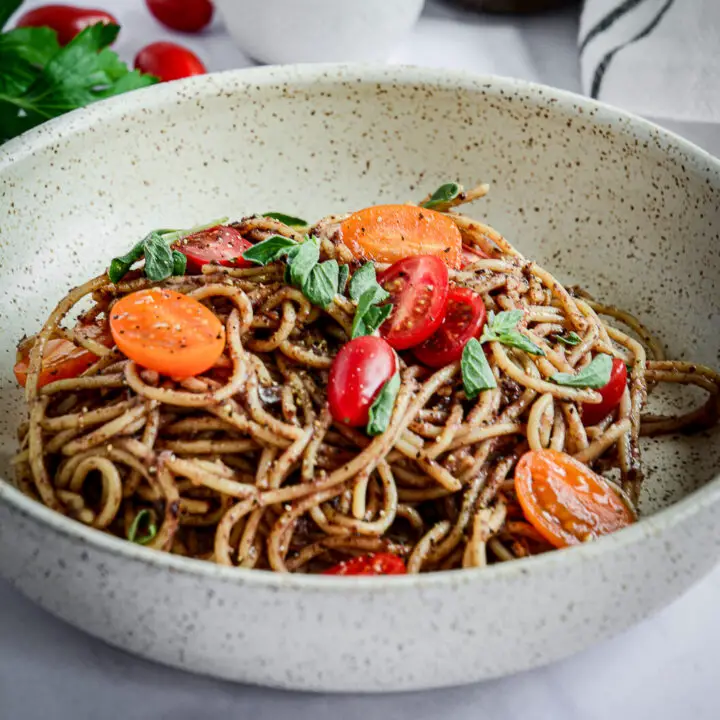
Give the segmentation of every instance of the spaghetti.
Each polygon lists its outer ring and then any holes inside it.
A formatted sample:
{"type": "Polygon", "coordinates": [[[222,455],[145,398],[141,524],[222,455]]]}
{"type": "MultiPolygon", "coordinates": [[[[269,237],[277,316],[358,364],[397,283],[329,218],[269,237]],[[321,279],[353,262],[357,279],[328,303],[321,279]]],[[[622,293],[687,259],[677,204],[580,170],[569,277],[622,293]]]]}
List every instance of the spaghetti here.
{"type": "MultiPolygon", "coordinates": [[[[244,251],[278,237],[287,239],[288,252],[263,264],[197,261],[200,274],[183,274],[156,281],[134,269],[114,283],[106,272],[73,290],[56,306],[39,334],[20,344],[18,377],[25,385],[30,418],[19,430],[21,449],[15,459],[18,488],[47,506],[93,528],[157,549],[227,565],[287,572],[338,572],[337,562],[374,556],[377,570],[392,555],[412,573],[481,566],[535,554],[600,535],[578,531],[578,504],[565,507],[537,460],[563,456],[571,473],[591,473],[625,524],[633,521],[642,483],[640,437],[707,428],[717,422],[720,403],[720,375],[708,367],[665,359],[661,344],[630,314],[598,302],[578,288],[565,288],[546,271],[524,257],[495,229],[457,213],[454,207],[484,195],[488,186],[425,198],[422,206],[452,225],[461,239],[456,266],[448,271],[450,294],[465,291],[480,299],[490,315],[482,335],[487,387],[469,393],[465,357],[437,366],[419,361],[420,351],[403,348],[394,353],[400,384],[387,406],[381,431],[374,435],[335,416],[328,402],[335,360],[357,330],[359,304],[343,282],[326,307],[315,305],[294,279],[290,258],[307,236],[315,238],[320,261],[344,264],[355,279],[363,252],[372,257],[371,243],[355,249],[343,236],[348,216],[331,216],[304,230],[271,217],[250,216],[224,230],[229,247],[242,238],[244,251]],[[175,380],[123,353],[106,328],[121,301],[152,288],[189,297],[210,310],[224,334],[219,353],[208,369],[175,380]],[[693,412],[676,416],[643,415],[648,393],[659,383],[694,385],[708,392],[707,402],[693,412]],[[577,378],[589,377],[601,355],[624,375],[617,404],[589,423],[592,406],[602,406],[602,390],[577,378]],[[49,349],[59,342],[72,343],[74,365],[48,377],[46,365],[49,349]],[[518,487],[519,463],[534,459],[528,497],[518,487]],[[62,321],[83,309],[72,329],[62,321]],[[514,327],[500,328],[500,320],[519,318],[514,327]]],[[[386,272],[388,263],[377,261],[373,267],[386,272]]],[[[371,307],[384,314],[382,301],[371,307]]]]}

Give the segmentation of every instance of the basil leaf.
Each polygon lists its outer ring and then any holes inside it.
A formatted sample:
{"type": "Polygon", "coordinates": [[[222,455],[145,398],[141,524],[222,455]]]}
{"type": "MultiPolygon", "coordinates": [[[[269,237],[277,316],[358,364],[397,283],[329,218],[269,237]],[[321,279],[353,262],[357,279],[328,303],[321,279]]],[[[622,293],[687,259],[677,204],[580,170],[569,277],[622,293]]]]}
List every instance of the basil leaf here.
{"type": "Polygon", "coordinates": [[[355,301],[358,302],[363,294],[371,287],[380,289],[386,295],[380,298],[375,302],[380,302],[390,296],[377,283],[375,267],[372,262],[368,262],[359,268],[353,275],[350,282],[349,290],[350,298],[355,301]]]}
{"type": "Polygon", "coordinates": [[[453,182],[441,185],[431,196],[429,200],[422,204],[422,207],[430,209],[447,203],[455,199],[462,191],[462,187],[458,184],[453,182]]]}
{"type": "Polygon", "coordinates": [[[308,238],[303,242],[293,249],[292,257],[288,256],[289,270],[289,275],[291,284],[302,289],[312,270],[318,263],[320,255],[319,244],[316,238],[308,238]]]}
{"type": "Polygon", "coordinates": [[[514,330],[509,332],[498,335],[495,339],[502,344],[520,349],[530,354],[540,356],[544,356],[545,352],[528,338],[518,331],[514,330]]]}
{"type": "Polygon", "coordinates": [[[178,251],[173,249],[172,251],[173,263],[172,275],[176,276],[180,276],[185,275],[187,264],[187,257],[182,253],[178,251]]]}
{"type": "Polygon", "coordinates": [[[382,434],[387,428],[389,424],[397,395],[401,384],[399,373],[396,372],[391,379],[385,383],[369,409],[369,418],[366,430],[368,435],[374,436],[382,434]]]}
{"type": "Polygon", "coordinates": [[[242,255],[244,259],[262,266],[266,265],[277,260],[289,252],[289,250],[299,245],[294,240],[278,235],[272,235],[261,242],[246,250],[242,255]]]}
{"type": "Polygon", "coordinates": [[[263,217],[274,219],[285,224],[286,225],[292,227],[306,227],[310,224],[303,219],[277,212],[269,212],[263,214],[263,217]]]}
{"type": "Polygon", "coordinates": [[[357,313],[353,322],[352,338],[374,334],[384,322],[391,313],[393,306],[389,304],[382,306],[372,306],[366,311],[364,315],[358,318],[357,313]]]}
{"type": "Polygon", "coordinates": [[[351,334],[352,339],[360,336],[372,334],[375,331],[370,331],[364,322],[364,318],[368,312],[375,304],[375,287],[369,287],[359,299],[357,308],[353,320],[351,334]]]}
{"type": "Polygon", "coordinates": [[[516,329],[518,324],[522,319],[524,314],[522,310],[513,310],[511,311],[503,311],[494,316],[491,323],[491,329],[495,334],[500,335],[504,334],[516,329]]]}
{"type": "Polygon", "coordinates": [[[139,544],[144,545],[153,540],[157,534],[157,526],[154,511],[147,509],[141,509],[133,520],[128,530],[127,537],[129,541],[139,544]]]}
{"type": "Polygon", "coordinates": [[[108,270],[108,277],[112,283],[118,283],[130,269],[133,264],[142,258],[144,246],[144,239],[135,245],[126,255],[116,257],[112,259],[108,270]]]}
{"type": "Polygon", "coordinates": [[[348,278],[349,274],[349,266],[346,264],[344,264],[339,267],[338,289],[338,293],[342,295],[344,293],[348,278]]]}
{"type": "Polygon", "coordinates": [[[151,281],[161,281],[171,276],[175,263],[173,254],[167,242],[157,232],[152,232],[143,240],[143,247],[145,258],[145,274],[151,281]]]}
{"type": "Polygon", "coordinates": [[[577,374],[563,373],[557,373],[551,376],[550,380],[557,384],[572,387],[599,389],[607,385],[610,380],[613,362],[612,357],[606,354],[597,354],[590,363],[577,374]]]}
{"type": "Polygon", "coordinates": [[[327,308],[333,300],[337,292],[339,273],[339,267],[337,261],[333,259],[316,265],[312,269],[302,289],[303,294],[314,304],[323,308],[327,308]]]}
{"type": "Polygon", "coordinates": [[[561,335],[554,335],[554,340],[568,346],[576,346],[582,342],[582,338],[578,334],[572,331],[565,336],[561,335]]]}
{"type": "Polygon", "coordinates": [[[480,342],[476,338],[471,338],[464,347],[461,362],[461,371],[465,393],[468,399],[472,399],[478,395],[480,391],[495,388],[497,384],[480,342]]]}

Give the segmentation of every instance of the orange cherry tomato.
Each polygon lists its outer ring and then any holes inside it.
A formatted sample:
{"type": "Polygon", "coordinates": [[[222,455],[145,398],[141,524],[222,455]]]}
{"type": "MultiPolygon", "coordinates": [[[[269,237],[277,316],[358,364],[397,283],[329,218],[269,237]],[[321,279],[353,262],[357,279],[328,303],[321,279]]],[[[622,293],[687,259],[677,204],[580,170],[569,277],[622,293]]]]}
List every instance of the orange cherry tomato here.
{"type": "Polygon", "coordinates": [[[380,205],[367,208],[355,213],[340,224],[340,239],[348,247],[355,257],[364,260],[393,263],[407,257],[421,255],[433,255],[442,258],[450,268],[458,269],[461,263],[462,241],[460,231],[450,218],[438,212],[420,207],[407,205],[380,205]]]}
{"type": "MultiPolygon", "coordinates": [[[[54,381],[76,377],[86,370],[97,360],[97,356],[67,340],[55,338],[47,341],[45,346],[41,370],[38,381],[38,387],[42,387],[54,381]]],[[[29,348],[14,365],[14,373],[18,383],[23,387],[26,383],[29,364],[29,348]]]]}
{"type": "Polygon", "coordinates": [[[168,289],[153,288],[130,293],[115,304],[110,313],[110,326],[113,338],[119,349],[128,357],[144,367],[172,377],[181,378],[197,375],[209,369],[221,355],[225,346],[225,329],[220,320],[207,308],[195,299],[168,289]]]}
{"type": "Polygon", "coordinates": [[[515,471],[515,488],[517,496],[526,518],[546,540],[556,547],[561,548],[577,544],[618,530],[634,522],[635,516],[628,503],[605,479],[586,466],[565,453],[548,449],[527,452],[520,458],[515,471]]]}
{"type": "MultiPolygon", "coordinates": [[[[54,338],[47,341],[43,356],[42,366],[38,381],[38,388],[58,380],[67,379],[77,377],[87,369],[98,359],[95,354],[65,339],[54,338]]],[[[76,328],[77,333],[111,348],[114,342],[105,322],[81,324],[76,328]]],[[[30,346],[20,351],[20,356],[14,367],[14,372],[18,383],[24,387],[26,383],[29,364],[30,346]]]]}

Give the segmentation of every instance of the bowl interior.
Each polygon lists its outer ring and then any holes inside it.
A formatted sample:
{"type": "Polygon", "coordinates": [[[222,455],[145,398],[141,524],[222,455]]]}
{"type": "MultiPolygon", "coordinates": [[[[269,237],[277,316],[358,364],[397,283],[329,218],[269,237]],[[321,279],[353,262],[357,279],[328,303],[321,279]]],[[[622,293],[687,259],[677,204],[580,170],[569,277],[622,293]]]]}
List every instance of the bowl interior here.
{"type": "MultiPolygon", "coordinates": [[[[671,356],[717,366],[720,362],[720,175],[713,159],[645,124],[565,94],[510,81],[442,75],[413,69],[331,69],[319,67],[230,73],[141,92],[73,114],[5,147],[0,157],[0,477],[12,477],[10,460],[16,449],[16,428],[25,411],[12,374],[17,339],[36,331],[67,289],[103,271],[112,256],[125,251],[148,230],[158,227],[185,227],[219,217],[277,210],[311,219],[373,203],[417,199],[447,180],[492,182],[491,194],[467,210],[496,227],[527,256],[537,260],[563,282],[582,285],[596,297],[634,312],[662,341],[671,356]]],[[[678,500],[712,478],[720,465],[720,431],[645,441],[642,446],[648,475],[641,509],[649,514],[678,500]]],[[[673,410],[703,398],[691,390],[654,401],[673,410]]]]}

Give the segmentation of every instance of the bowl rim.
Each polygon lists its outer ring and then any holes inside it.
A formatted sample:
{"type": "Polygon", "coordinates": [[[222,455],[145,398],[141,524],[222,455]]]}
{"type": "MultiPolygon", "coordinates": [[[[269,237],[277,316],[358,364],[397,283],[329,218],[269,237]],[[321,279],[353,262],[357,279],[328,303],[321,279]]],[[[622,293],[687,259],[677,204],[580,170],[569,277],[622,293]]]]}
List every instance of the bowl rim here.
{"type": "MultiPolygon", "coordinates": [[[[599,101],[529,81],[461,71],[402,65],[348,64],[327,63],[256,67],[225,71],[154,86],[103,101],[52,120],[0,146],[0,178],[5,170],[55,143],[78,134],[104,120],[158,106],[211,97],[248,84],[257,88],[319,86],[348,82],[363,84],[389,83],[402,86],[429,85],[445,90],[484,91],[500,95],[520,93],[530,102],[584,114],[589,121],[631,129],[638,139],[659,141],[666,152],[682,154],[684,163],[700,174],[712,177],[720,188],[720,161],[689,141],[642,118],[599,101]]],[[[63,536],[102,552],[119,555],[126,561],[139,561],[155,568],[189,576],[206,578],[234,585],[300,591],[353,593],[371,591],[432,589],[463,586],[481,579],[485,582],[549,571],[569,563],[591,562],[593,558],[633,546],[689,520],[703,509],[720,502],[720,469],[707,483],[674,504],[620,531],[591,543],[482,568],[401,576],[356,577],[349,583],[344,577],[287,573],[232,567],[153,550],[107,534],[73,520],[24,495],[7,480],[0,476],[0,503],[63,536]]]]}

